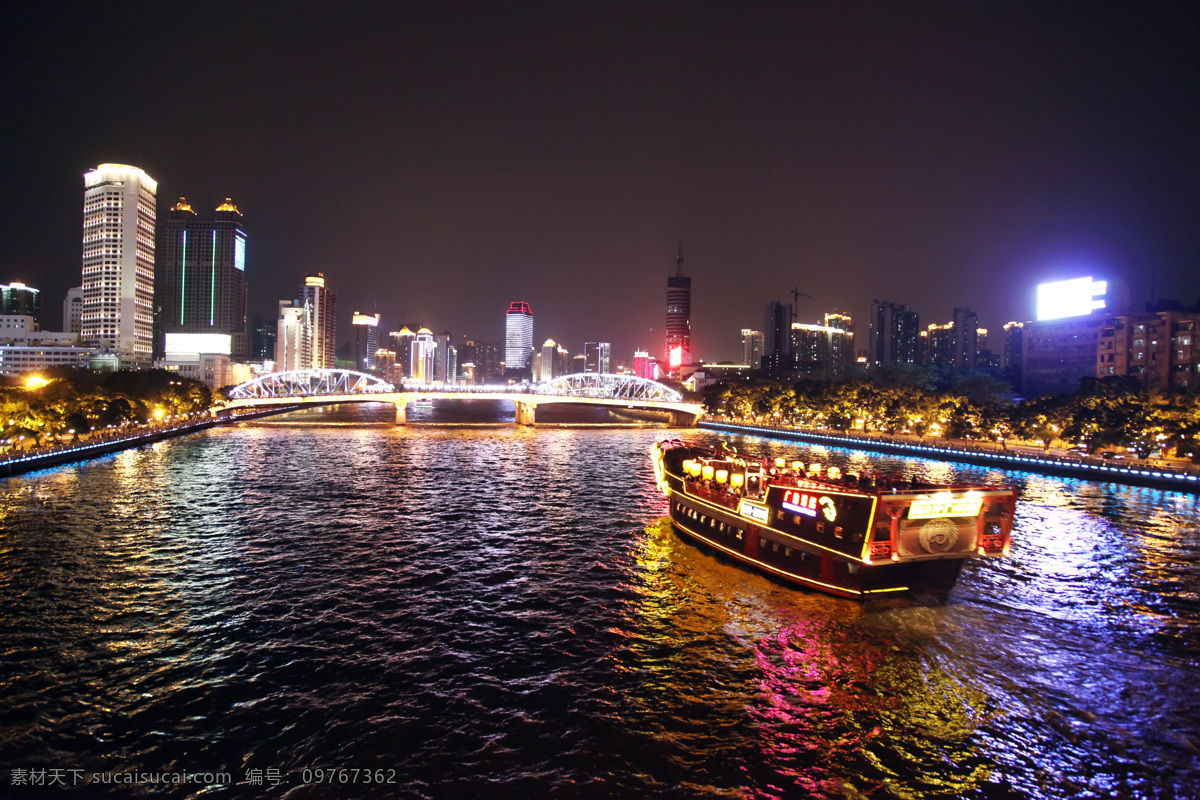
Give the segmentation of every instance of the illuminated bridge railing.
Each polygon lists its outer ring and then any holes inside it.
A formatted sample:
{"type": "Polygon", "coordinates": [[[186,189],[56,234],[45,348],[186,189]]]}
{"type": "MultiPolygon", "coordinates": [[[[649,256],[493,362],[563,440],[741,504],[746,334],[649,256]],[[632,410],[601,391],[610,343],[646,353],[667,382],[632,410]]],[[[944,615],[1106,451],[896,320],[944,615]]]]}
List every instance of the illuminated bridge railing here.
{"type": "Polygon", "coordinates": [[[229,393],[230,399],[243,399],[384,393],[397,391],[393,385],[375,376],[350,370],[322,369],[309,369],[280,372],[263,375],[234,387],[229,393]]]}

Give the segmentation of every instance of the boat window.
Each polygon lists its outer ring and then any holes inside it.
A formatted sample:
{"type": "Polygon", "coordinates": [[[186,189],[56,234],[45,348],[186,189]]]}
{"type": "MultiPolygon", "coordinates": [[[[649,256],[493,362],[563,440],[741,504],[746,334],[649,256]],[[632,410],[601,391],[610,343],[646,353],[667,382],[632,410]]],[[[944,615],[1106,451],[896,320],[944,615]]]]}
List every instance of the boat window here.
{"type": "Polygon", "coordinates": [[[825,531],[825,524],[822,522],[818,522],[816,527],[818,532],[820,533],[824,533],[825,531]]]}
{"type": "Polygon", "coordinates": [[[789,547],[785,547],[784,553],[785,557],[791,557],[793,553],[793,549],[789,547]]]}
{"type": "Polygon", "coordinates": [[[777,542],[772,542],[772,551],[775,552],[779,552],[779,543],[777,542]]]}
{"type": "Polygon", "coordinates": [[[859,569],[859,564],[852,562],[847,562],[847,569],[850,574],[854,574],[858,573],[859,569]]]}
{"type": "Polygon", "coordinates": [[[798,515],[793,515],[792,520],[793,524],[798,525],[802,523],[801,517],[798,515]]]}
{"type": "Polygon", "coordinates": [[[759,544],[759,548],[761,549],[765,549],[767,544],[767,540],[764,538],[760,537],[759,544]]]}
{"type": "Polygon", "coordinates": [[[721,522],[719,526],[719,531],[721,532],[725,532],[726,528],[726,523],[722,522],[721,522]]]}
{"type": "Polygon", "coordinates": [[[834,533],[835,537],[840,539],[843,538],[843,528],[840,526],[835,526],[834,533]]]}
{"type": "Polygon", "coordinates": [[[777,519],[782,520],[784,517],[784,512],[781,510],[776,512],[776,515],[777,519]]]}

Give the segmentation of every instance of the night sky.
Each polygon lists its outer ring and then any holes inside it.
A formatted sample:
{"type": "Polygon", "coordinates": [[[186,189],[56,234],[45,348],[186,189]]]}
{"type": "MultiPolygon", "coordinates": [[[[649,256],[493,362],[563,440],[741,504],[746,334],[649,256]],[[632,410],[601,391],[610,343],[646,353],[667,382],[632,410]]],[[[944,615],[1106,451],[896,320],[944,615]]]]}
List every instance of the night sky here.
{"type": "Polygon", "coordinates": [[[615,358],[629,360],[635,346],[662,355],[666,284],[680,240],[693,286],[694,352],[707,360],[736,359],[739,328],[761,328],[764,304],[800,288],[800,322],[838,308],[851,312],[863,347],[873,297],[910,304],[926,323],[949,321],[954,306],[972,306],[986,327],[1032,318],[1035,282],[1095,273],[1128,280],[1138,304],[1158,295],[1195,303],[1200,296],[1200,2],[711,3],[519,2],[69,4],[7,0],[0,7],[0,132],[7,191],[0,193],[0,282],[20,280],[43,290],[49,326],[57,327],[63,294],[80,280],[83,173],[104,161],[138,165],[158,181],[160,214],[183,194],[200,211],[231,197],[244,213],[252,313],[273,314],[278,299],[294,297],[306,273],[322,271],[339,296],[341,340],[348,341],[350,312],[379,310],[389,330],[406,321],[490,341],[502,341],[504,311],[513,299],[532,303],[537,343],[553,337],[575,354],[586,340],[611,340],[615,358]]]}

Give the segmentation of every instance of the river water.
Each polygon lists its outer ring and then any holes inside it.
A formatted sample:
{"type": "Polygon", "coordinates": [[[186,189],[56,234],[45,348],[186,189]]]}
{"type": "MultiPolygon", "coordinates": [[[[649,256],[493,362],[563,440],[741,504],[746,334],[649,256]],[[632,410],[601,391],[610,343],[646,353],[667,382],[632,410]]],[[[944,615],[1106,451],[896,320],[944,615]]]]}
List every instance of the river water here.
{"type": "MultiPolygon", "coordinates": [[[[317,411],[207,432],[0,483],[1,648],[0,795],[44,797],[56,776],[64,796],[624,798],[1183,798],[1200,796],[1200,502],[1194,496],[699,432],[692,439],[732,441],[740,450],[948,479],[1010,480],[1023,487],[1011,558],[971,563],[945,605],[892,600],[865,603],[789,589],[683,542],[670,530],[647,456],[654,441],[679,432],[648,428],[392,427],[390,405],[317,411]],[[177,774],[227,773],[163,786],[177,774]]],[[[475,407],[457,412],[480,423],[512,413],[475,407]]]]}

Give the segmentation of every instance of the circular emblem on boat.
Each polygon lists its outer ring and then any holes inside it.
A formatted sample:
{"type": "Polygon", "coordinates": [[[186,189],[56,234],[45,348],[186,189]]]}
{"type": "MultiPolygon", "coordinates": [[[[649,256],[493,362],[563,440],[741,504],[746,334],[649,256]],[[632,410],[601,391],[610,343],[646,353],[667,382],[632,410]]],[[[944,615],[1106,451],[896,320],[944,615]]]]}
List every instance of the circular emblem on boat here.
{"type": "Polygon", "coordinates": [[[958,526],[951,519],[942,517],[930,520],[921,526],[918,536],[918,540],[922,549],[929,553],[944,553],[952,551],[958,539],[958,526]]]}

